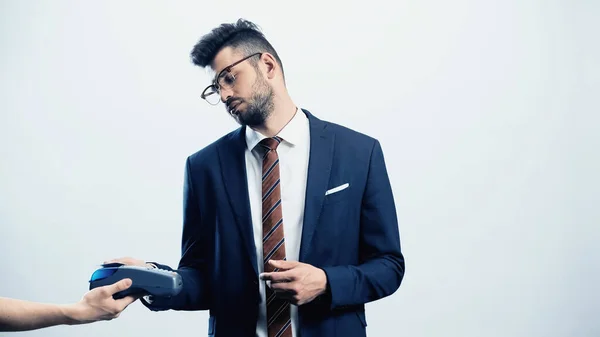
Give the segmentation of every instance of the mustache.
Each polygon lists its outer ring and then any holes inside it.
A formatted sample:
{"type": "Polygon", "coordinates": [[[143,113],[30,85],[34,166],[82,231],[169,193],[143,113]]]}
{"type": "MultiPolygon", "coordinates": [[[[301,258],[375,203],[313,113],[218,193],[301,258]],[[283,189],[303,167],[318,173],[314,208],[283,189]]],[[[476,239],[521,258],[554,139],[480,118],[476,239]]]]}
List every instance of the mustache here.
{"type": "Polygon", "coordinates": [[[242,99],[238,98],[228,98],[225,103],[228,110],[233,104],[237,103],[241,103],[242,101],[242,99]]]}
{"type": "Polygon", "coordinates": [[[238,106],[244,101],[241,99],[234,98],[230,98],[226,100],[226,108],[229,114],[230,113],[232,115],[238,115],[238,112],[234,110],[232,110],[232,107],[237,106],[238,106]]]}

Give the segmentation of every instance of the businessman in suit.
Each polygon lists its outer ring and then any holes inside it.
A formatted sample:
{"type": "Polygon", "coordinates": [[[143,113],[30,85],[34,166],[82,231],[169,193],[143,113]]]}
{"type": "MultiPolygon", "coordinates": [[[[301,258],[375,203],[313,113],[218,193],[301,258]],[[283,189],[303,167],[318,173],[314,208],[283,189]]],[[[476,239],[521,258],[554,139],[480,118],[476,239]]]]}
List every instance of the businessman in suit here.
{"type": "Polygon", "coordinates": [[[342,126],[321,120],[306,109],[298,108],[287,92],[282,62],[275,50],[253,23],[240,19],[236,23],[220,25],[202,38],[194,47],[191,54],[194,63],[203,68],[208,66],[216,73],[213,82],[202,93],[202,98],[215,105],[221,102],[241,127],[188,157],[185,165],[184,210],[181,257],[177,270],[160,263],[128,258],[107,261],[138,265],[148,265],[175,271],[183,277],[183,291],[173,298],[152,298],[141,301],[152,310],[210,310],[208,336],[312,337],[317,336],[366,336],[365,304],[390,295],[398,289],[404,276],[405,264],[401,250],[395,205],[380,143],[375,139],[342,126]]]}

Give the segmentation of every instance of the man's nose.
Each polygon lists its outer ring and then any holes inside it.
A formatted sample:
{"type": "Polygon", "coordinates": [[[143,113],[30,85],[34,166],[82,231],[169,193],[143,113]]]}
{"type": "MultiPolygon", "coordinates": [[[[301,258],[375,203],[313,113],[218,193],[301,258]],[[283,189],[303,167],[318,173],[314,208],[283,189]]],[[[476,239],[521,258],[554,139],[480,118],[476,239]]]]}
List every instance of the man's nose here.
{"type": "Polygon", "coordinates": [[[220,92],[221,100],[224,104],[232,95],[232,92],[233,91],[222,88],[221,88],[220,92]]]}

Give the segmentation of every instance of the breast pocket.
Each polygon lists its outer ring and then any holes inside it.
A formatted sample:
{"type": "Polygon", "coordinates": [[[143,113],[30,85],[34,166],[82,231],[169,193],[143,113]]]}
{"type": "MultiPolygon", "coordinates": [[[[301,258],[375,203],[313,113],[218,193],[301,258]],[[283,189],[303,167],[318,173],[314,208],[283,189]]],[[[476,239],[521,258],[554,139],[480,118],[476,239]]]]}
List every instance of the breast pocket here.
{"type": "Polygon", "coordinates": [[[345,184],[336,185],[326,191],[324,200],[324,204],[328,205],[340,202],[348,199],[350,195],[351,190],[350,189],[350,183],[343,183],[345,184]]]}

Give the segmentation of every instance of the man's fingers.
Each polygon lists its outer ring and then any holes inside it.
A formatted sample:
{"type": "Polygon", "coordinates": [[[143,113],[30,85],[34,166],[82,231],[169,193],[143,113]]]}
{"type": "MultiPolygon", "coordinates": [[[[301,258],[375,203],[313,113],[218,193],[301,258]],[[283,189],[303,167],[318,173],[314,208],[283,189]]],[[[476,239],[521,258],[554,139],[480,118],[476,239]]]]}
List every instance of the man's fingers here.
{"type": "Polygon", "coordinates": [[[290,282],[280,282],[278,283],[271,283],[270,288],[277,292],[289,292],[295,295],[296,291],[295,293],[294,283],[290,282]]]}
{"type": "Polygon", "coordinates": [[[126,262],[128,262],[130,258],[124,257],[120,257],[122,258],[115,258],[108,260],[104,261],[103,264],[118,263],[126,264],[126,262]]]}
{"type": "Polygon", "coordinates": [[[295,267],[300,263],[296,261],[276,260],[269,260],[269,264],[274,267],[280,269],[290,269],[295,267]]]}
{"type": "Polygon", "coordinates": [[[270,281],[273,283],[284,282],[290,282],[294,280],[294,273],[290,271],[284,271],[282,272],[274,272],[262,273],[260,276],[261,280],[265,280],[270,281]]]}
{"type": "Polygon", "coordinates": [[[141,266],[145,265],[145,261],[137,259],[130,257],[119,257],[121,258],[116,258],[105,261],[104,262],[103,264],[120,263],[120,264],[129,265],[141,266]]]}
{"type": "Polygon", "coordinates": [[[125,278],[113,284],[106,286],[108,290],[108,292],[112,295],[116,293],[124,290],[130,287],[132,283],[132,280],[128,278],[125,278]]]}
{"type": "Polygon", "coordinates": [[[298,293],[297,291],[292,284],[293,283],[276,283],[271,286],[272,289],[277,297],[283,299],[287,300],[294,304],[298,302],[297,296],[298,298],[298,293]]]}

